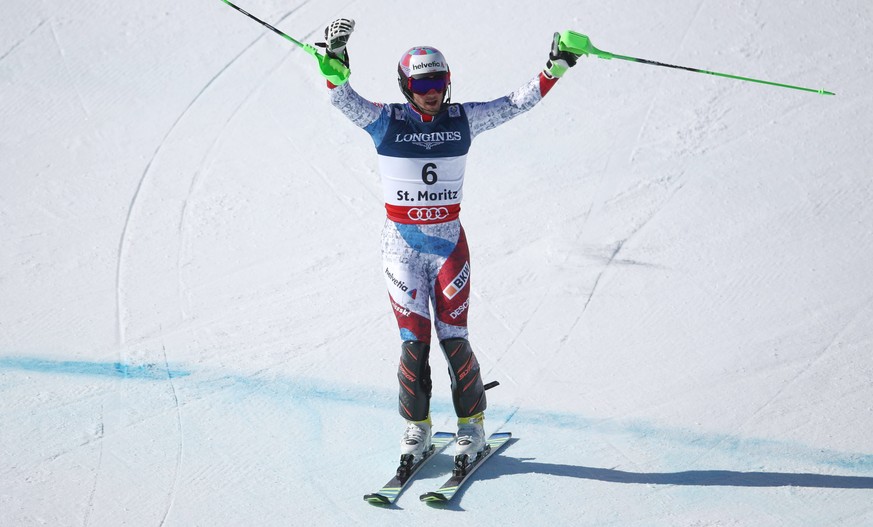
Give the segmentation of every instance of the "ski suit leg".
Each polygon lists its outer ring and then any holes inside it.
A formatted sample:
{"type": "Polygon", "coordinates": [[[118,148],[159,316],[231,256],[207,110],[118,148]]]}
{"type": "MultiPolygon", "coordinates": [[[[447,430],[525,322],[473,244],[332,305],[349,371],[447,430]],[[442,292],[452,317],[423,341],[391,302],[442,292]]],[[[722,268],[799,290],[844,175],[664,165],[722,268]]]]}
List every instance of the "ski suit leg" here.
{"type": "Polygon", "coordinates": [[[387,220],[382,235],[382,254],[383,272],[388,290],[390,303],[400,330],[400,336],[403,341],[398,369],[399,393],[399,413],[405,420],[420,421],[428,417],[432,386],[429,353],[431,338],[431,323],[429,305],[429,280],[427,274],[427,256],[406,242],[400,231],[404,227],[387,220]]]}
{"type": "Polygon", "coordinates": [[[469,251],[463,229],[458,221],[432,225],[407,225],[387,221],[382,235],[382,253],[384,272],[390,300],[404,342],[398,373],[400,384],[400,414],[410,421],[426,419],[431,390],[430,369],[427,364],[431,334],[430,301],[433,305],[435,314],[433,323],[448,361],[456,412],[459,417],[468,417],[485,410],[485,396],[478,363],[467,340],[467,315],[469,307],[470,277],[469,251]]]}
{"type": "Polygon", "coordinates": [[[428,276],[429,256],[408,242],[400,231],[410,226],[396,224],[387,219],[382,235],[382,258],[383,272],[389,295],[389,300],[399,326],[401,341],[419,341],[430,345],[431,339],[431,324],[429,304],[430,280],[428,276]]]}
{"type": "Polygon", "coordinates": [[[400,329],[401,340],[416,340],[427,343],[431,342],[431,325],[430,304],[432,301],[436,314],[434,322],[439,340],[454,338],[467,338],[467,310],[469,306],[469,282],[470,274],[469,253],[463,229],[458,221],[429,225],[398,224],[388,220],[383,230],[382,241],[383,272],[389,292],[390,301],[400,329]]]}
{"type": "Polygon", "coordinates": [[[467,318],[469,306],[471,270],[468,246],[463,228],[461,227],[455,248],[439,269],[433,289],[433,295],[436,315],[435,325],[440,343],[448,363],[454,405],[457,416],[461,418],[472,416],[486,410],[486,398],[478,361],[467,338],[467,318]]]}
{"type": "Polygon", "coordinates": [[[459,226],[457,237],[454,247],[444,260],[440,261],[435,273],[435,279],[430,288],[435,310],[435,318],[434,323],[439,341],[451,338],[468,338],[467,321],[469,305],[471,271],[468,245],[463,228],[459,226]]]}

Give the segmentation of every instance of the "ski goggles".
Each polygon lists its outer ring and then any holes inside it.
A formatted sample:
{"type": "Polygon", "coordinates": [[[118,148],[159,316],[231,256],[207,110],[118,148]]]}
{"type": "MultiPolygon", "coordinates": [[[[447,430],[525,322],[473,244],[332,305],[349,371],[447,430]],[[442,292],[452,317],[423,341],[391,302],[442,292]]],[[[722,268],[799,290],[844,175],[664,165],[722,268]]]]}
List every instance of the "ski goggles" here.
{"type": "Polygon", "coordinates": [[[445,91],[450,81],[449,76],[450,75],[445,74],[438,76],[432,76],[420,78],[414,78],[410,77],[408,80],[408,86],[409,90],[416,94],[423,95],[432,90],[439,92],[445,91]]]}

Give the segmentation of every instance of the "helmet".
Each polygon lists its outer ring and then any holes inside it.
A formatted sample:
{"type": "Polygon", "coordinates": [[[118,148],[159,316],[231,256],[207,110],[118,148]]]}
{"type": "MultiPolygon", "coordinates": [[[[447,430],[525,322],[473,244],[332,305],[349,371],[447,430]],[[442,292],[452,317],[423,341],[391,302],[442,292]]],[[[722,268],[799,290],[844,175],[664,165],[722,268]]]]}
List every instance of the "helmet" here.
{"type": "Polygon", "coordinates": [[[449,103],[451,96],[451,87],[450,70],[443,54],[435,48],[427,46],[416,46],[403,53],[398,64],[398,84],[403,94],[410,103],[417,107],[413,100],[413,92],[426,93],[431,89],[444,90],[443,104],[449,103]]]}

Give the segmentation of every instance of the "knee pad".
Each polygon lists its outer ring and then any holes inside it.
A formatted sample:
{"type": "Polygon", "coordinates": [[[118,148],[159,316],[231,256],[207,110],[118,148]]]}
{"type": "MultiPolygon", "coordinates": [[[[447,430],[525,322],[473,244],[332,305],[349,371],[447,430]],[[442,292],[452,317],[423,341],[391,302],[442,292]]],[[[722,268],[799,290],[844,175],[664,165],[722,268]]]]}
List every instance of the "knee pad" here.
{"type": "Polygon", "coordinates": [[[457,416],[462,418],[472,416],[485,410],[487,405],[484,387],[480,372],[479,364],[468,341],[463,338],[452,338],[441,341],[441,346],[449,365],[454,406],[457,416]]]}
{"type": "Polygon", "coordinates": [[[401,356],[398,371],[398,377],[400,385],[399,396],[399,411],[404,418],[411,421],[423,421],[429,416],[429,403],[432,391],[431,371],[429,364],[429,354],[430,346],[423,342],[411,340],[402,342],[401,356]]]}

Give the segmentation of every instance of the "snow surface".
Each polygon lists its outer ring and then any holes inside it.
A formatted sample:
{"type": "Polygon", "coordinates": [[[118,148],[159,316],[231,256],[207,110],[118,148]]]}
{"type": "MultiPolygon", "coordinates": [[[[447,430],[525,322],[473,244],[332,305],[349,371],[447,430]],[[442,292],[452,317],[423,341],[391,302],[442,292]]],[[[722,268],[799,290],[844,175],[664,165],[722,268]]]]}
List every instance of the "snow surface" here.
{"type": "MultiPolygon", "coordinates": [[[[130,2],[4,2],[0,32],[0,526],[75,526],[471,525],[766,526],[873,525],[873,215],[871,181],[873,124],[873,3],[861,0],[604,2],[448,2],[412,9],[408,2],[246,0],[239,5],[302,40],[314,43],[330,20],[343,15],[358,20],[350,48],[354,86],[373,101],[396,102],[395,61],[412,44],[437,45],[451,61],[455,101],[489,100],[522,85],[543,66],[552,32],[570,28],[588,34],[601,50],[837,92],[830,97],[616,60],[584,58],[533,111],[477,139],[471,152],[462,217],[473,252],[472,340],[487,379],[502,382],[489,396],[488,429],[512,431],[515,438],[448,510],[434,510],[416,499],[447,476],[448,455],[433,461],[391,510],[368,506],[360,497],[384,484],[396,459],[402,423],[396,411],[397,332],[380,272],[379,235],[384,216],[372,142],[333,108],[311,57],[217,0],[130,2]]],[[[434,422],[439,430],[455,426],[444,360],[434,353],[434,422]]]]}

